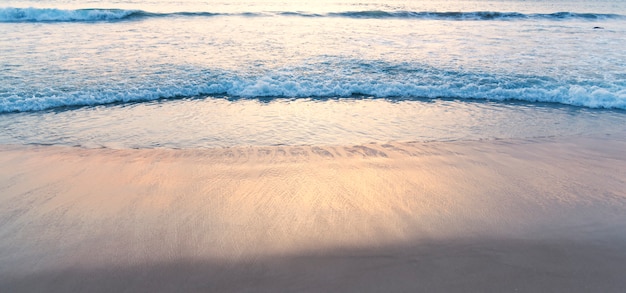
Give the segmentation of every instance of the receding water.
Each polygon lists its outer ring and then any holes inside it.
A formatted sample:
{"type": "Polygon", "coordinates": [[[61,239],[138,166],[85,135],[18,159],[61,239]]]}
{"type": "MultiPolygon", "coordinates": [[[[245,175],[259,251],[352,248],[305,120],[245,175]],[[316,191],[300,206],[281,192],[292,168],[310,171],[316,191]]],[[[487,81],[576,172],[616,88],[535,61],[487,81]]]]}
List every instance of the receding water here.
{"type": "Polygon", "coordinates": [[[212,98],[199,98],[112,105],[29,113],[0,114],[0,144],[49,144],[72,145],[87,147],[142,148],[166,147],[175,148],[220,147],[251,145],[319,145],[398,141],[434,141],[516,138],[573,135],[604,135],[626,131],[626,116],[622,110],[607,110],[551,104],[449,100],[411,100],[393,101],[367,98],[337,99],[279,99],[263,100],[212,98]]]}

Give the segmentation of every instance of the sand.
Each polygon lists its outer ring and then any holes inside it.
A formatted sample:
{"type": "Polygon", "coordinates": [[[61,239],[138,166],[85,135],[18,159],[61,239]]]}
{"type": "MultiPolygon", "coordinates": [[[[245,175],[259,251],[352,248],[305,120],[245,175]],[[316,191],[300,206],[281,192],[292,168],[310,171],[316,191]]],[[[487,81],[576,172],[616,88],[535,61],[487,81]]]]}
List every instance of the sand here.
{"type": "Polygon", "coordinates": [[[489,292],[624,292],[626,285],[626,141],[623,137],[553,137],[519,140],[436,142],[396,142],[350,146],[289,146],[183,150],[159,149],[88,149],[54,146],[0,146],[0,292],[489,292]]]}

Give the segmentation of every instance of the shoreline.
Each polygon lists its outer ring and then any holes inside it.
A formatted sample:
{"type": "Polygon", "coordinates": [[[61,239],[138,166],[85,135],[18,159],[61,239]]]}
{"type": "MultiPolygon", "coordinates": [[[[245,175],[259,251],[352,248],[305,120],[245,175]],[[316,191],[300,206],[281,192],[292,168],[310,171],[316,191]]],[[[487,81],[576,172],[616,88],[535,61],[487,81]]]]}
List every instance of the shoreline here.
{"type": "Polygon", "coordinates": [[[51,146],[0,146],[0,266],[0,291],[14,292],[121,291],[171,292],[178,291],[394,291],[459,292],[506,291],[619,292],[626,284],[620,277],[626,265],[626,138],[614,136],[596,137],[556,137],[513,140],[438,142],[397,142],[351,146],[290,146],[207,149],[91,149],[51,146]]]}

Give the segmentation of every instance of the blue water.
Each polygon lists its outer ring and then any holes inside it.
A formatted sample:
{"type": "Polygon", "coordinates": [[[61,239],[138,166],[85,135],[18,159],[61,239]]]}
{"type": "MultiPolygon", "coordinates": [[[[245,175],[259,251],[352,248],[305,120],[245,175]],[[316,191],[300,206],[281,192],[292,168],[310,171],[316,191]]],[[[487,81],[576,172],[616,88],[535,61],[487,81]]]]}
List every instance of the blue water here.
{"type": "Polygon", "coordinates": [[[0,8],[0,144],[55,144],[94,147],[209,147],[238,145],[335,144],[401,140],[453,140],[623,133],[626,117],[626,2],[604,1],[434,1],[323,1],[319,2],[264,0],[231,2],[173,1],[166,0],[95,1],[52,0],[48,1],[3,1],[0,8]]]}
{"type": "Polygon", "coordinates": [[[2,9],[0,16],[0,21],[5,22],[88,22],[134,20],[161,17],[201,17],[224,16],[271,17],[281,16],[316,17],[337,17],[371,19],[391,18],[408,19],[455,20],[536,20],[553,20],[576,19],[596,20],[623,19],[626,15],[614,14],[562,12],[548,13],[535,13],[527,14],[516,12],[483,11],[469,12],[406,11],[394,11],[372,10],[336,12],[318,14],[298,11],[226,13],[219,13],[204,11],[184,11],[164,13],[157,13],[140,10],[114,9],[97,9],[91,8],[77,9],[39,8],[28,7],[26,8],[9,7],[2,9]]]}

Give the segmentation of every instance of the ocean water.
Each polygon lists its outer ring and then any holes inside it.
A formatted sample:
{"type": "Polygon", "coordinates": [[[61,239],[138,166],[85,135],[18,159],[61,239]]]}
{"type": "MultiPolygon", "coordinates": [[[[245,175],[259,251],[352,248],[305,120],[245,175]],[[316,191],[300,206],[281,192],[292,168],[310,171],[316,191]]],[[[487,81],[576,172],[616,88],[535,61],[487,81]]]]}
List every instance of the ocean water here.
{"type": "Polygon", "coordinates": [[[253,0],[248,1],[132,0],[78,1],[69,0],[0,1],[0,144],[42,144],[122,148],[186,148],[261,145],[340,144],[395,141],[438,141],[582,135],[626,134],[626,1],[531,0],[421,1],[378,0],[319,1],[253,0]]]}

